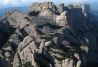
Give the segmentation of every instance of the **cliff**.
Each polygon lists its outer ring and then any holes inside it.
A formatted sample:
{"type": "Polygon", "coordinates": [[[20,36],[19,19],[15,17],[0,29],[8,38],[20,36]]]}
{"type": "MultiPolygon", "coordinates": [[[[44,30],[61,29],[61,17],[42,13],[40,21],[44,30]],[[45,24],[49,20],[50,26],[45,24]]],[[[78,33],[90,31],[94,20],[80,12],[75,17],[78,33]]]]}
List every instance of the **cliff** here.
{"type": "Polygon", "coordinates": [[[95,22],[94,18],[95,16],[87,11],[86,12],[86,7],[82,5],[80,6],[75,6],[71,5],[70,7],[65,7],[64,4],[60,4],[59,6],[56,5],[51,2],[46,2],[42,3],[36,3],[32,4],[28,11],[28,14],[23,14],[20,12],[16,10],[11,11],[6,14],[0,21],[0,63],[1,67],[88,67],[86,66],[91,64],[87,64],[88,62],[93,63],[98,63],[98,56],[97,52],[98,46],[97,37],[98,39],[97,30],[97,19],[95,22]]]}

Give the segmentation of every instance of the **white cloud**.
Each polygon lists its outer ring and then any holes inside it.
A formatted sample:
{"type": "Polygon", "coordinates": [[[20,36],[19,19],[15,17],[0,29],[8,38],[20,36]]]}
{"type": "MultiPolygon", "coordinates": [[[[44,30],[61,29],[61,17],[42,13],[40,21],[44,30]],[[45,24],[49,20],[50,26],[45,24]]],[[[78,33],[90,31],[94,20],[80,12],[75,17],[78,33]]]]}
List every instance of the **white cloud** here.
{"type": "Polygon", "coordinates": [[[4,5],[9,4],[14,1],[12,0],[5,0],[4,3],[4,5]]]}
{"type": "Polygon", "coordinates": [[[25,5],[33,2],[31,1],[33,0],[0,0],[0,5],[4,6],[7,5],[12,6],[25,5]]]}

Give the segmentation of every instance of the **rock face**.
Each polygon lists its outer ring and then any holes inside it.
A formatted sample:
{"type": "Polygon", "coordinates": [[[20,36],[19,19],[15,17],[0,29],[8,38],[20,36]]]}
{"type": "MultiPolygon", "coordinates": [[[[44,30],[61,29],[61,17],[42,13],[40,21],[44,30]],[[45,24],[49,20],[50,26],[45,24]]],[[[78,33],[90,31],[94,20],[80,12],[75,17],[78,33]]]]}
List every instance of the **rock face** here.
{"type": "Polygon", "coordinates": [[[58,12],[60,13],[64,12],[64,3],[63,3],[59,5],[58,8],[58,12]]]}
{"type": "Polygon", "coordinates": [[[94,63],[94,62],[98,63],[97,57],[98,57],[97,51],[98,47],[97,42],[98,35],[97,34],[97,29],[95,28],[96,24],[90,24],[94,22],[89,20],[91,18],[88,13],[86,15],[83,13],[83,9],[84,8],[80,7],[67,8],[67,10],[65,10],[64,4],[62,4],[58,6],[55,5],[51,2],[46,2],[44,3],[34,3],[30,8],[28,12],[30,13],[28,14],[22,14],[21,12],[14,10],[16,11],[11,11],[7,13],[5,17],[1,20],[0,21],[0,66],[3,67],[87,67],[87,63],[90,62],[94,63]]]}
{"type": "Polygon", "coordinates": [[[49,9],[54,12],[56,12],[56,10],[57,10],[55,5],[51,2],[46,2],[42,3],[37,3],[31,4],[33,5],[29,8],[29,12],[30,14],[34,13],[34,14],[38,12],[43,11],[49,9]]]}
{"type": "Polygon", "coordinates": [[[60,15],[56,17],[56,24],[60,26],[66,26],[68,24],[67,17],[67,13],[69,12],[65,11],[64,12],[60,14],[60,15]]]}

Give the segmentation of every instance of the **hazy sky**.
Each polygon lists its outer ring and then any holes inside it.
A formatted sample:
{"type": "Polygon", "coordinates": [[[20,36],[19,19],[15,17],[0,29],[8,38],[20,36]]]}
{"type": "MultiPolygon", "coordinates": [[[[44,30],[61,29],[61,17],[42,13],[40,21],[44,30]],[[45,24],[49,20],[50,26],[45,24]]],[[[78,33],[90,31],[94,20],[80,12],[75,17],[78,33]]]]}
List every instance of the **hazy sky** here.
{"type": "Polygon", "coordinates": [[[34,2],[38,2],[51,1],[55,3],[62,3],[60,2],[69,3],[81,3],[88,2],[86,3],[98,2],[98,0],[0,0],[0,6],[4,6],[8,5],[12,6],[10,5],[15,6],[28,5],[29,5],[34,2]]]}

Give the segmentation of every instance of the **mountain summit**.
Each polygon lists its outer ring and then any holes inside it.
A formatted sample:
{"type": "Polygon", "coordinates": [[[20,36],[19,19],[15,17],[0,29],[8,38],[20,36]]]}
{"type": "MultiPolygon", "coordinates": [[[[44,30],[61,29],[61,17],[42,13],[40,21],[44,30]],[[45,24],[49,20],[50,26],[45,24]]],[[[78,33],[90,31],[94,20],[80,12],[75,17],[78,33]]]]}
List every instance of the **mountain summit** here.
{"type": "Polygon", "coordinates": [[[88,4],[82,5],[73,5],[65,6],[63,3],[59,5],[55,5],[54,3],[50,2],[44,2],[42,3],[34,3],[30,6],[27,14],[24,14],[19,11],[15,10],[12,10],[5,13],[5,16],[0,19],[0,66],[3,67],[87,67],[91,66],[94,67],[95,63],[98,63],[98,53],[97,55],[98,49],[98,41],[97,43],[98,37],[98,23],[97,16],[91,14],[89,5],[88,4]],[[91,65],[94,64],[93,66],[91,65]]]}

